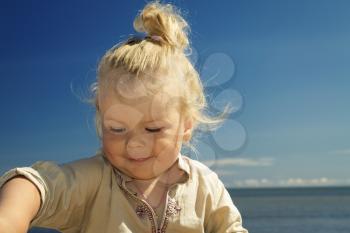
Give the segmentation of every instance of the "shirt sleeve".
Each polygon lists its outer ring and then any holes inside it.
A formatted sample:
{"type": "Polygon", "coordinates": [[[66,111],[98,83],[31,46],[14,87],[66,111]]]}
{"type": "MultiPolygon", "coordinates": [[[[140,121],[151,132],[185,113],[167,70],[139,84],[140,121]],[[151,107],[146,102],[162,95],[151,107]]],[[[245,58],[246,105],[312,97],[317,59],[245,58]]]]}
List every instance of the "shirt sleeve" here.
{"type": "Polygon", "coordinates": [[[227,190],[222,182],[218,179],[216,192],[217,194],[214,199],[212,210],[209,216],[209,220],[207,224],[207,232],[214,233],[248,233],[248,230],[242,226],[242,220],[240,212],[234,204],[227,190]]]}
{"type": "Polygon", "coordinates": [[[30,223],[30,227],[38,226],[51,228],[59,230],[72,231],[78,231],[82,222],[84,214],[87,210],[88,206],[96,192],[101,181],[102,173],[102,168],[101,164],[94,163],[91,159],[83,159],[60,165],[50,161],[40,161],[35,163],[29,167],[21,167],[12,169],[5,173],[0,179],[0,187],[7,181],[13,177],[20,175],[25,177],[35,184],[39,191],[41,196],[41,205],[37,214],[30,223]]]}

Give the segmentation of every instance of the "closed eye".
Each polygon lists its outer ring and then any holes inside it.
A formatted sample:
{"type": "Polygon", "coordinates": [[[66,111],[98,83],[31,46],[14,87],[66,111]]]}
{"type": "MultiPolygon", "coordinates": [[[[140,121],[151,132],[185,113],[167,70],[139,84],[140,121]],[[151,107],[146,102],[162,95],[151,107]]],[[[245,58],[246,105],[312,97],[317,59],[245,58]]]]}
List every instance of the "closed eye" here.
{"type": "MultiPolygon", "coordinates": [[[[125,128],[110,128],[110,130],[117,133],[121,133],[125,131],[125,128]]],[[[162,128],[153,128],[155,129],[151,128],[146,128],[146,130],[153,133],[156,132],[160,132],[162,128]]]]}
{"type": "Polygon", "coordinates": [[[146,128],[146,130],[148,130],[150,132],[157,132],[161,131],[161,128],[152,129],[146,128]]]}
{"type": "Polygon", "coordinates": [[[111,128],[109,129],[113,132],[120,133],[126,130],[124,129],[126,128],[111,128]]]}

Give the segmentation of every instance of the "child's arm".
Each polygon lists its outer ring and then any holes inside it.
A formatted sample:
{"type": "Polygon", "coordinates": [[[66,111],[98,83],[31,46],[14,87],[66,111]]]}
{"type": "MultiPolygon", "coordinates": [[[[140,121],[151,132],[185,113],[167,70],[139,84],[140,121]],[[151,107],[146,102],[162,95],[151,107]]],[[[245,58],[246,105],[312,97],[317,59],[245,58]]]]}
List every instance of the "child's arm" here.
{"type": "Polygon", "coordinates": [[[17,176],[6,182],[6,183],[0,190],[0,233],[23,233],[27,232],[30,222],[34,217],[37,213],[40,207],[40,193],[34,184],[23,176],[17,176]]]}
{"type": "Polygon", "coordinates": [[[206,228],[208,232],[215,233],[248,233],[248,230],[243,227],[242,222],[242,218],[240,212],[234,204],[227,190],[221,180],[217,179],[216,192],[216,197],[214,202],[212,208],[206,228]]]}
{"type": "MultiPolygon", "coordinates": [[[[0,177],[0,188],[11,183],[10,179],[19,175],[23,175],[34,184],[39,192],[39,209],[32,209],[33,218],[28,218],[21,215],[15,215],[22,211],[22,207],[10,216],[17,216],[12,218],[10,222],[19,219],[26,218],[25,222],[29,221],[29,225],[21,223],[23,225],[21,230],[25,228],[35,227],[33,226],[52,228],[61,231],[78,232],[82,226],[85,214],[90,210],[88,205],[92,200],[99,187],[100,181],[102,178],[103,162],[98,155],[93,157],[74,161],[64,164],[59,164],[49,161],[41,161],[37,162],[30,167],[23,167],[13,168],[0,177]]],[[[19,190],[15,190],[16,193],[22,197],[23,191],[19,190]]],[[[16,201],[9,195],[7,196],[12,198],[12,203],[16,201]]],[[[4,220],[9,221],[5,215],[4,220]]],[[[10,203],[5,205],[10,207],[10,203]]],[[[19,231],[24,233],[25,231],[19,231]]]]}

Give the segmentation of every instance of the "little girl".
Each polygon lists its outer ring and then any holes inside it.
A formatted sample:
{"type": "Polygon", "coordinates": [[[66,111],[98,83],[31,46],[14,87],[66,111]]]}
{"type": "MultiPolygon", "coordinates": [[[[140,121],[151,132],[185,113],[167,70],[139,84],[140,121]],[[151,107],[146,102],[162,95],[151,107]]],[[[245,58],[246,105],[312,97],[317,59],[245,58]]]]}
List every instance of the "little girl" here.
{"type": "Polygon", "coordinates": [[[185,50],[189,47],[188,25],[173,6],[155,1],[147,4],[134,21],[134,29],[147,35],[142,38],[134,36],[110,49],[102,58],[98,67],[98,80],[93,86],[93,102],[96,107],[96,127],[102,146],[96,155],[83,159],[60,165],[47,161],[40,161],[29,167],[14,168],[3,175],[0,180],[0,233],[25,232],[31,227],[36,226],[56,229],[64,233],[102,233],[150,232],[154,233],[175,232],[197,233],[202,232],[249,232],[242,225],[241,215],[233,203],[227,191],[217,175],[204,165],[181,154],[182,144],[189,146],[194,130],[201,125],[214,125],[222,121],[229,110],[225,109],[221,116],[214,118],[204,115],[206,101],[199,75],[185,55],[185,50]]]}

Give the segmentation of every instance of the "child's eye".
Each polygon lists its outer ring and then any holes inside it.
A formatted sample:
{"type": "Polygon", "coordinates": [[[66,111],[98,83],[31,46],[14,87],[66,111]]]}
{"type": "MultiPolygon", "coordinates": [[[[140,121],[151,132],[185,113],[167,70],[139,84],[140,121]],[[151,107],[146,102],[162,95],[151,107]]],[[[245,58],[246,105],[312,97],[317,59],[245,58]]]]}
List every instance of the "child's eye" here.
{"type": "Polygon", "coordinates": [[[150,132],[157,132],[161,131],[162,128],[157,128],[153,129],[147,128],[145,129],[148,130],[150,132]]]}
{"type": "MultiPolygon", "coordinates": [[[[127,129],[123,128],[110,128],[111,131],[117,133],[121,133],[125,131],[127,129]]],[[[156,132],[160,132],[162,128],[146,128],[146,130],[153,133],[156,132]]]]}
{"type": "Polygon", "coordinates": [[[112,132],[121,133],[125,131],[125,128],[110,128],[110,129],[112,132]]]}

